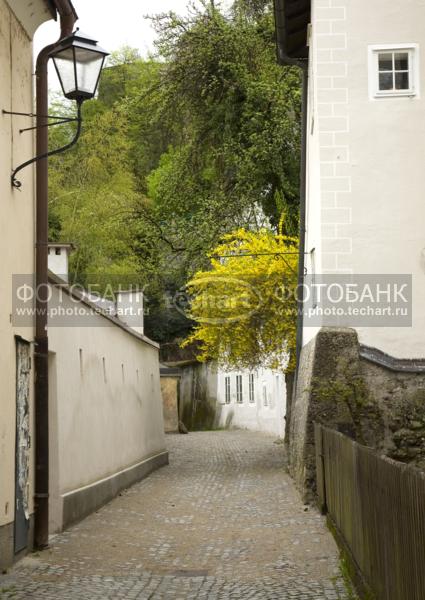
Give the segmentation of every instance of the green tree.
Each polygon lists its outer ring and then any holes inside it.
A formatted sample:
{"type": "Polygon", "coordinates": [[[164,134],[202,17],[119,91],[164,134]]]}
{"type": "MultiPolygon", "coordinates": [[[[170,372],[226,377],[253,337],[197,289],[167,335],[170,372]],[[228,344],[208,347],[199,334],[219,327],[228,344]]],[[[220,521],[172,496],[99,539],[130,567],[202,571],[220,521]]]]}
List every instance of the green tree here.
{"type": "MultiPolygon", "coordinates": [[[[130,144],[127,135],[127,118],[118,105],[110,110],[94,113],[84,121],[84,132],[78,145],[74,150],[51,159],[49,202],[51,238],[60,236],[62,240],[75,242],[78,251],[73,255],[71,265],[74,276],[79,282],[84,282],[87,274],[137,272],[138,265],[131,248],[135,222],[133,218],[138,199],[129,153],[130,144]]],[[[50,144],[55,147],[63,144],[63,137],[72,138],[74,124],[69,124],[64,128],[56,130],[50,144]]]]}
{"type": "MultiPolygon", "coordinates": [[[[282,210],[286,213],[286,234],[294,235],[298,226],[298,166],[300,96],[299,75],[295,69],[277,67],[275,56],[274,27],[270,2],[263,0],[238,0],[227,14],[209,2],[200,2],[185,19],[173,14],[155,16],[154,23],[158,32],[157,57],[144,60],[133,49],[125,48],[113,55],[102,76],[98,99],[84,105],[84,123],[81,141],[74,150],[51,160],[50,221],[52,238],[75,242],[78,247],[71,264],[76,279],[84,284],[88,274],[133,273],[138,283],[146,285],[150,311],[147,321],[147,331],[155,340],[168,341],[187,334],[193,324],[170,307],[168,300],[195,272],[208,267],[208,253],[225,234],[241,227],[254,232],[264,227],[276,229],[282,210]]],[[[71,137],[75,125],[70,124],[53,130],[51,144],[56,147],[71,137]]]]}
{"type": "MultiPolygon", "coordinates": [[[[276,64],[273,19],[269,2],[254,11],[252,2],[238,2],[231,16],[224,15],[213,5],[204,2],[188,19],[182,19],[173,14],[159,16],[154,20],[159,34],[158,49],[165,63],[161,73],[161,100],[157,114],[162,122],[172,122],[174,127],[170,132],[172,169],[176,177],[170,178],[170,168],[157,175],[164,181],[156,187],[156,200],[172,208],[174,214],[183,211],[197,227],[202,227],[209,205],[216,220],[209,215],[210,226],[206,246],[217,242],[222,232],[238,226],[258,227],[259,206],[276,228],[284,206],[287,211],[287,226],[292,234],[297,230],[299,173],[299,134],[300,88],[298,71],[290,68],[283,69],[276,64]]],[[[185,230],[184,223],[176,221],[178,231],[185,230]]]]}

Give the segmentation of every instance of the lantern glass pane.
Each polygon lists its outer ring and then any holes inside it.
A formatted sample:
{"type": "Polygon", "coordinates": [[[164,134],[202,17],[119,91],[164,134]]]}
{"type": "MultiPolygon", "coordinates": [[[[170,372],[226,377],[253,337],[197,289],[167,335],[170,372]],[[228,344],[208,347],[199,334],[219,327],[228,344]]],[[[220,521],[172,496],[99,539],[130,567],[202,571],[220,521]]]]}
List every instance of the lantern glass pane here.
{"type": "Polygon", "coordinates": [[[94,96],[104,60],[104,54],[89,50],[76,47],[75,49],[77,70],[77,79],[78,91],[86,93],[94,96]]]}
{"type": "Polygon", "coordinates": [[[63,90],[65,96],[75,91],[76,87],[74,65],[74,57],[72,48],[68,48],[55,55],[53,59],[55,63],[63,90]]]}

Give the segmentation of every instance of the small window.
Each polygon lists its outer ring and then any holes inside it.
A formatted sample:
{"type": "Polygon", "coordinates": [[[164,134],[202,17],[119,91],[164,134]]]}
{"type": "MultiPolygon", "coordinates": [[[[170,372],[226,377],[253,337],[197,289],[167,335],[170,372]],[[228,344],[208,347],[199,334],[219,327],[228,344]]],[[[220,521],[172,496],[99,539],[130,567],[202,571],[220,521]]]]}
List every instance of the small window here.
{"type": "Polygon", "coordinates": [[[416,45],[402,45],[397,47],[385,46],[372,46],[370,49],[370,84],[372,97],[399,96],[412,96],[418,94],[419,79],[418,78],[418,54],[416,45]]]}
{"type": "Polygon", "coordinates": [[[231,402],[231,385],[230,376],[226,376],[225,379],[225,402],[226,404],[230,404],[231,402]]]}
{"type": "Polygon", "coordinates": [[[411,76],[409,67],[410,61],[409,56],[409,52],[405,51],[401,52],[382,52],[378,53],[379,84],[378,87],[380,92],[411,90],[411,76]]]}
{"type": "Polygon", "coordinates": [[[254,374],[249,374],[249,401],[251,404],[255,402],[255,397],[254,378],[254,374]]]}
{"type": "Polygon", "coordinates": [[[243,403],[243,396],[242,379],[242,375],[237,375],[236,378],[236,385],[237,399],[237,403],[243,403]]]}
{"type": "Polygon", "coordinates": [[[55,254],[58,256],[62,255],[61,254],[61,248],[56,248],[55,250],[55,254]]]}

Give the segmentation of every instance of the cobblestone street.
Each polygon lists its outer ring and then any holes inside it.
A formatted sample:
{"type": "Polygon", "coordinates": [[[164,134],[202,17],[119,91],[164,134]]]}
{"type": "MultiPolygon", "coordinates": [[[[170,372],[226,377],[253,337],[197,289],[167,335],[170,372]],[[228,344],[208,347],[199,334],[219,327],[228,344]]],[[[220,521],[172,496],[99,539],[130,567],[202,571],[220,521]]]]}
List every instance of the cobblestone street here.
{"type": "Polygon", "coordinates": [[[0,578],[0,598],[27,599],[163,599],[217,598],[299,600],[345,599],[349,597],[340,578],[337,548],[320,515],[313,508],[305,509],[289,477],[285,474],[283,445],[274,443],[274,438],[267,435],[238,431],[200,433],[166,436],[170,452],[170,466],[158,471],[70,530],[53,538],[49,549],[24,560],[14,570],[0,578]]]}

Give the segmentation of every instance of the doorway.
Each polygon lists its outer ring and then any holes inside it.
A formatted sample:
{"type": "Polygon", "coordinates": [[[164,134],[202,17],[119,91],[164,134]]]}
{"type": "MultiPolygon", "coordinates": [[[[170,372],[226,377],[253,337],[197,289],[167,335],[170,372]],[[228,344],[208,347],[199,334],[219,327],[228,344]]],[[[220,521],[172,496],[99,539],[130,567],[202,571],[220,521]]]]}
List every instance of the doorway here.
{"type": "Polygon", "coordinates": [[[29,517],[29,473],[30,451],[30,424],[29,411],[31,368],[31,351],[30,344],[20,338],[16,338],[16,431],[15,476],[15,503],[14,548],[16,554],[28,547],[29,517]]]}

